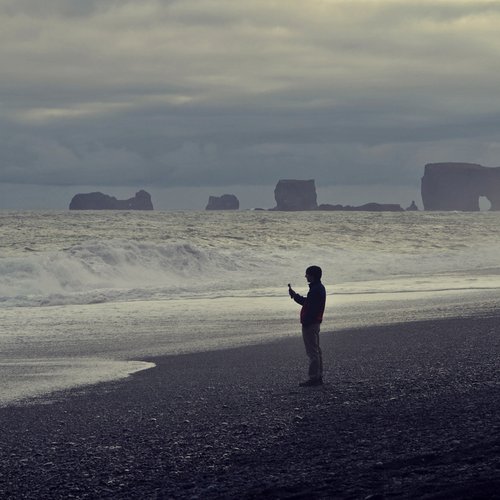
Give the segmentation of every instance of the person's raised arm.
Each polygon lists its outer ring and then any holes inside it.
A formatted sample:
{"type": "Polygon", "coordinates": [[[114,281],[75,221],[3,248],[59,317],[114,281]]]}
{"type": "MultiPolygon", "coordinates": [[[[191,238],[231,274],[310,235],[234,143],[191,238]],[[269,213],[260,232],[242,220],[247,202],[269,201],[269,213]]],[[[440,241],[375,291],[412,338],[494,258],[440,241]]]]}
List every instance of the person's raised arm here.
{"type": "Polygon", "coordinates": [[[306,299],[306,297],[304,297],[299,294],[292,289],[290,284],[288,284],[288,288],[289,294],[291,298],[292,299],[299,304],[302,305],[305,303],[306,299]]]}

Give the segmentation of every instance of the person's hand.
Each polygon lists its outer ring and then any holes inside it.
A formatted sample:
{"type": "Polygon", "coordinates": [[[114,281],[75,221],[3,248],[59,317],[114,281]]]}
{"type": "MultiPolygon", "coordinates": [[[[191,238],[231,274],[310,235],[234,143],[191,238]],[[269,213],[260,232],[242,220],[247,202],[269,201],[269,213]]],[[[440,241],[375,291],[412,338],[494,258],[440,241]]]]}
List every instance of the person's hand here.
{"type": "Polygon", "coordinates": [[[288,290],[289,294],[292,299],[295,297],[296,293],[291,287],[289,283],[288,285],[288,290]]]}

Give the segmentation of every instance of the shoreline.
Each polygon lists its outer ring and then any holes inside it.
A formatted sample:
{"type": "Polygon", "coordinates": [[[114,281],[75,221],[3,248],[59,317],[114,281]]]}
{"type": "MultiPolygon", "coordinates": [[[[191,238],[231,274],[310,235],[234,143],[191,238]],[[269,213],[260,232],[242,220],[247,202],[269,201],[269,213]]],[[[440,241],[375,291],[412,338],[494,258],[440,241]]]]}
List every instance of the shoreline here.
{"type": "Polygon", "coordinates": [[[263,344],[196,353],[147,358],[157,367],[139,372],[126,379],[75,389],[26,404],[0,408],[0,496],[7,498],[340,498],[470,498],[493,495],[500,486],[500,376],[500,312],[490,316],[443,319],[321,333],[325,369],[325,385],[320,388],[298,388],[297,383],[306,378],[307,362],[300,336],[263,344]]]}

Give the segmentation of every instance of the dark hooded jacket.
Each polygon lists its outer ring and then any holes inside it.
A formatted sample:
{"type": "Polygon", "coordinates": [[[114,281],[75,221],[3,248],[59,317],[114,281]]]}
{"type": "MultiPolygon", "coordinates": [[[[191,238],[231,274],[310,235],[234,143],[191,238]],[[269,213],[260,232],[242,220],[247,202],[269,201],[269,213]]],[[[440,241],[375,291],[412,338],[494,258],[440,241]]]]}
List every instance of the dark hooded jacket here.
{"type": "Polygon", "coordinates": [[[318,280],[309,284],[309,291],[306,297],[304,297],[296,293],[293,298],[298,304],[303,305],[300,314],[300,321],[303,326],[308,326],[314,324],[322,323],[326,300],[326,291],[324,285],[318,280]]]}

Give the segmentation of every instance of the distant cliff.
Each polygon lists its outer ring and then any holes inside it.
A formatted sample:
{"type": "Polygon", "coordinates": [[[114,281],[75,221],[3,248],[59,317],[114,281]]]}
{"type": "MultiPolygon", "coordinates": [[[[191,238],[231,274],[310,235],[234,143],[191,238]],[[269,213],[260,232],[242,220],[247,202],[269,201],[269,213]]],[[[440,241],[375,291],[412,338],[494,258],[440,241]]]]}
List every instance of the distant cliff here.
{"type": "Polygon", "coordinates": [[[384,211],[399,212],[405,210],[398,204],[381,204],[372,202],[359,206],[349,206],[351,205],[344,206],[339,204],[335,205],[327,204],[321,204],[318,208],[318,210],[329,211],[363,211],[380,212],[384,211]]]}
{"type": "Polygon", "coordinates": [[[492,168],[482,166],[478,164],[464,163],[435,163],[426,165],[421,184],[421,194],[425,210],[444,211],[479,211],[479,198],[483,195],[491,202],[491,210],[500,210],[500,167],[492,168]]]}
{"type": "Polygon", "coordinates": [[[279,180],[274,191],[276,203],[274,210],[283,211],[292,211],[313,210],[317,209],[317,197],[314,180],[279,180]]]}
{"type": "Polygon", "coordinates": [[[231,194],[225,194],[219,197],[215,196],[209,196],[209,200],[205,210],[239,210],[239,200],[235,195],[231,194]]]}
{"type": "Polygon", "coordinates": [[[75,195],[71,201],[69,207],[70,210],[153,210],[153,206],[150,194],[143,190],[136,193],[135,197],[125,200],[119,200],[114,197],[98,192],[79,194],[75,195]]]}

